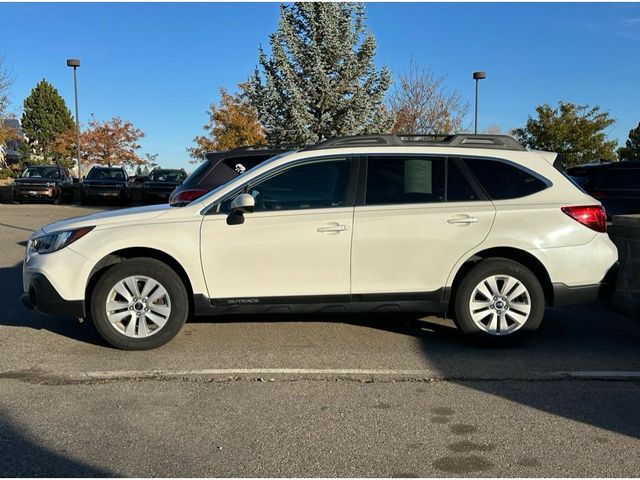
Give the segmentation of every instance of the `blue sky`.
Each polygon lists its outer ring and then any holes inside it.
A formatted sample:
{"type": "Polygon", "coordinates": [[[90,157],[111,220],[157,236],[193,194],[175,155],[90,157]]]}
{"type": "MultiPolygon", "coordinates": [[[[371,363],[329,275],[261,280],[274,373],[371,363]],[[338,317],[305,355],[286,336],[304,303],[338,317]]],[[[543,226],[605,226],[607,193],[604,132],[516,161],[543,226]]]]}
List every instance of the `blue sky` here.
{"type": "MultiPolygon", "coordinates": [[[[79,73],[80,121],[85,122],[91,112],[101,121],[118,115],[131,121],[145,132],[141,152],[158,153],[161,166],[188,166],[188,158],[185,149],[202,130],[208,105],[218,99],[218,86],[232,89],[249,75],[256,64],[258,44],[268,44],[268,35],[277,28],[278,3],[116,4],[18,4],[0,3],[0,52],[12,68],[15,80],[11,92],[12,110],[19,114],[23,99],[42,77],[54,84],[73,111],[72,73],[65,65],[66,58],[81,58],[79,73]]],[[[371,3],[367,5],[368,25],[378,40],[377,64],[386,64],[393,73],[404,71],[412,58],[446,77],[446,88],[459,91],[466,100],[473,102],[473,70],[487,70],[488,78],[480,83],[479,130],[494,124],[505,130],[523,125],[538,104],[564,101],[601,106],[618,122],[608,131],[610,137],[624,143],[629,130],[640,122],[640,4],[626,4],[392,3],[371,3]]],[[[466,123],[471,127],[472,110],[466,123]]]]}

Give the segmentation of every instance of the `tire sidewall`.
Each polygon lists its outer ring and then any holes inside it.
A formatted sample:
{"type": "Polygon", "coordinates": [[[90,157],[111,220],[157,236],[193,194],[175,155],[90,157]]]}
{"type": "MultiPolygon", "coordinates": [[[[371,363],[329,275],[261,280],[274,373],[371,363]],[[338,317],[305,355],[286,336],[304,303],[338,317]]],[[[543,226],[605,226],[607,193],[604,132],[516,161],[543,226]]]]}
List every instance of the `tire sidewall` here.
{"type": "Polygon", "coordinates": [[[110,268],[98,281],[90,299],[90,309],[94,325],[102,337],[114,347],[126,350],[144,350],[156,348],[166,343],[177,335],[187,319],[189,306],[187,292],[181,279],[171,268],[162,262],[149,258],[126,260],[110,268]],[[161,283],[168,293],[171,303],[171,315],[160,331],[146,338],[140,339],[129,337],[117,331],[111,324],[107,316],[105,306],[108,294],[116,283],[125,278],[134,275],[142,275],[147,276],[161,283]]]}
{"type": "Polygon", "coordinates": [[[538,329],[544,316],[545,302],[544,292],[538,279],[529,269],[517,262],[502,258],[491,258],[480,262],[468,272],[462,281],[457,291],[455,300],[455,316],[456,324],[460,330],[472,340],[477,340],[482,343],[499,344],[508,344],[526,337],[538,329]],[[529,317],[523,326],[513,333],[501,336],[489,334],[476,325],[472,318],[469,308],[469,301],[474,290],[479,283],[492,275],[508,275],[518,280],[527,288],[531,302],[531,311],[529,317]]]}

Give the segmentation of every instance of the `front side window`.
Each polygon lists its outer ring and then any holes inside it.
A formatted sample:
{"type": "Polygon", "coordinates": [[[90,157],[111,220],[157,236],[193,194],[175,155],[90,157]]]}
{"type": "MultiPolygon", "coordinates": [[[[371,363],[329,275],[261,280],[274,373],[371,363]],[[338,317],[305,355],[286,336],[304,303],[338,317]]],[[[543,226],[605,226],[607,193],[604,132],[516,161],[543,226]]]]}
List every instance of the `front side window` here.
{"type": "MultiPolygon", "coordinates": [[[[345,206],[350,167],[350,161],[346,159],[334,159],[326,161],[320,161],[293,166],[271,177],[249,186],[247,190],[255,199],[255,211],[275,211],[326,208],[336,208],[345,206]]],[[[232,197],[222,204],[220,211],[228,213],[232,197]]]]}
{"type": "Polygon", "coordinates": [[[493,200],[498,200],[518,198],[534,194],[547,188],[548,184],[540,178],[513,164],[497,160],[474,158],[469,158],[464,160],[468,167],[479,182],[489,197],[493,200]]]}

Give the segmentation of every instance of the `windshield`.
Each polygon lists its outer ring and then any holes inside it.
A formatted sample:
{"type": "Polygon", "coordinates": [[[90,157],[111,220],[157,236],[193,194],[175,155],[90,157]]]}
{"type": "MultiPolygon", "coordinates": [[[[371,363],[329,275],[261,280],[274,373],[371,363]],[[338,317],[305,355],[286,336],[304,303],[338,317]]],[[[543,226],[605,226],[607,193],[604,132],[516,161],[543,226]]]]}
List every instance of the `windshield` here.
{"type": "Polygon", "coordinates": [[[23,172],[22,177],[25,178],[43,178],[56,179],[60,178],[60,172],[58,167],[44,166],[37,166],[35,167],[29,167],[23,172]]]}
{"type": "Polygon", "coordinates": [[[94,168],[88,173],[87,178],[89,180],[114,180],[125,181],[125,176],[123,170],[119,169],[99,168],[98,169],[94,168]]]}
{"type": "Polygon", "coordinates": [[[152,181],[159,182],[180,182],[183,177],[183,172],[179,170],[155,170],[150,173],[148,180],[152,181]]]}

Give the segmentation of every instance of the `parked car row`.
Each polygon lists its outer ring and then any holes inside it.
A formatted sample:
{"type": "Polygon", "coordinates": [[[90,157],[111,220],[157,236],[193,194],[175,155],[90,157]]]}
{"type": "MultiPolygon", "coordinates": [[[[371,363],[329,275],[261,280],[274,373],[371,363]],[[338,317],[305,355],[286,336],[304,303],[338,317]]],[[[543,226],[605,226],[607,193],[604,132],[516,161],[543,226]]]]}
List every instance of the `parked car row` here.
{"type": "Polygon", "coordinates": [[[39,200],[51,201],[56,203],[72,202],[74,198],[74,190],[78,190],[80,203],[84,204],[113,203],[124,205],[131,203],[134,198],[133,192],[141,188],[141,194],[137,197],[143,204],[160,203],[167,203],[171,192],[182,184],[187,177],[185,169],[168,169],[156,168],[147,176],[129,176],[123,167],[111,167],[93,166],[82,181],[72,177],[68,169],[54,165],[37,165],[27,167],[19,178],[15,179],[13,186],[13,200],[21,203],[39,200]]]}

